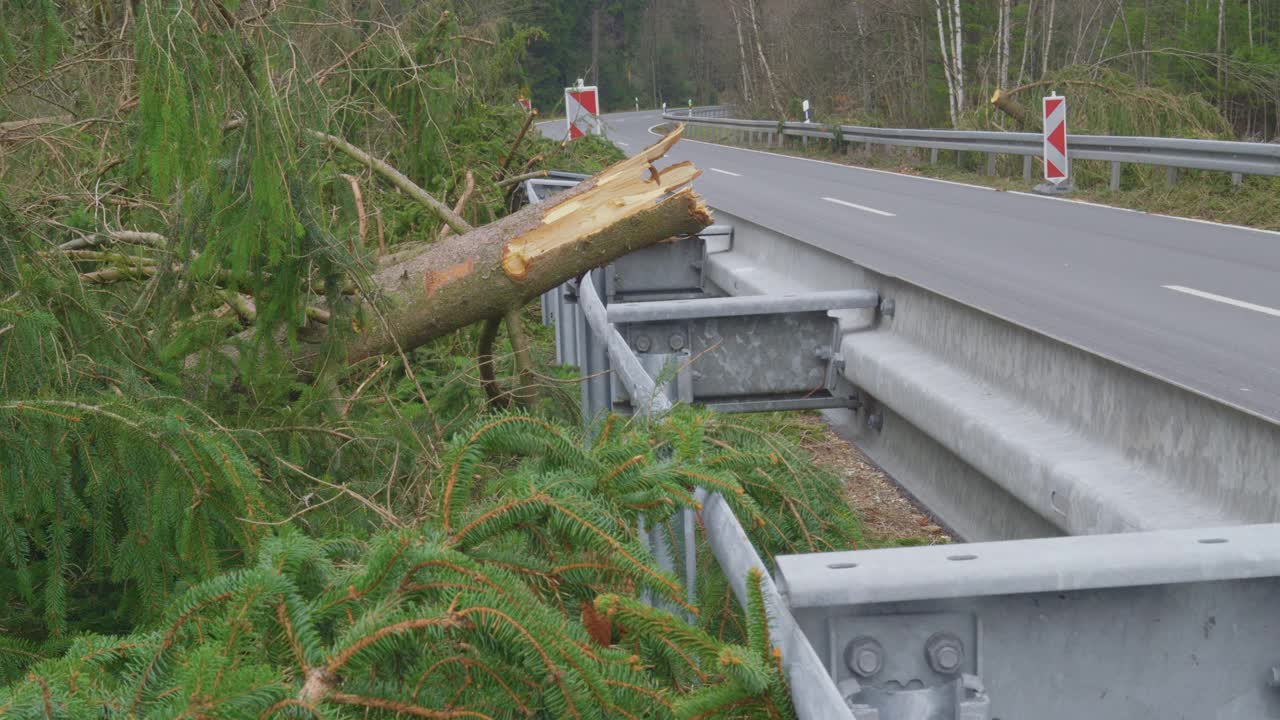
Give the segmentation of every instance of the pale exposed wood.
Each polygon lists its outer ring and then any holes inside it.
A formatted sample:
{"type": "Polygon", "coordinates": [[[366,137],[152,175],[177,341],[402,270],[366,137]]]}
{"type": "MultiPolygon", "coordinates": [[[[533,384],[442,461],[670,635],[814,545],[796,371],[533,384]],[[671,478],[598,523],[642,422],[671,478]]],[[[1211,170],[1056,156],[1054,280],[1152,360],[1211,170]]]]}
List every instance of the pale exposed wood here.
{"type": "Polygon", "coordinates": [[[530,179],[545,177],[549,175],[548,171],[540,170],[521,174],[503,179],[497,183],[499,187],[508,187],[530,179]]]}
{"type": "Polygon", "coordinates": [[[63,115],[39,117],[13,121],[0,122],[0,135],[16,132],[41,125],[58,123],[63,124],[68,124],[74,121],[73,115],[63,115]]]}
{"type": "Polygon", "coordinates": [[[343,173],[341,176],[348,181],[351,189],[358,219],[358,234],[359,244],[363,247],[366,240],[368,223],[358,179],[354,176],[349,174],[343,173]]]}
{"type": "Polygon", "coordinates": [[[1025,122],[1028,116],[1026,108],[1015,100],[1009,92],[1001,89],[997,89],[990,100],[991,104],[1020,123],[1025,122]]]}
{"type": "MultiPolygon", "coordinates": [[[[453,211],[460,216],[465,209],[467,204],[475,191],[475,180],[473,172],[469,170],[465,173],[463,191],[456,202],[453,211]]],[[[442,230],[440,234],[440,239],[447,237],[452,229],[447,224],[442,230]]]]}
{"type": "Polygon", "coordinates": [[[678,163],[659,171],[652,163],[664,155],[678,141],[683,125],[646,150],[613,166],[597,176],[594,186],[585,192],[565,199],[546,212],[540,226],[510,241],[505,247],[502,266],[507,275],[518,280],[527,274],[529,266],[556,249],[577,243],[600,227],[619,223],[643,208],[653,205],[657,199],[691,182],[702,173],[687,162],[678,163]]]}
{"type": "Polygon", "coordinates": [[[157,233],[147,232],[118,230],[95,234],[85,235],[59,245],[58,249],[66,251],[91,247],[109,242],[116,242],[126,244],[142,245],[162,249],[166,247],[167,241],[165,237],[157,233]]]}

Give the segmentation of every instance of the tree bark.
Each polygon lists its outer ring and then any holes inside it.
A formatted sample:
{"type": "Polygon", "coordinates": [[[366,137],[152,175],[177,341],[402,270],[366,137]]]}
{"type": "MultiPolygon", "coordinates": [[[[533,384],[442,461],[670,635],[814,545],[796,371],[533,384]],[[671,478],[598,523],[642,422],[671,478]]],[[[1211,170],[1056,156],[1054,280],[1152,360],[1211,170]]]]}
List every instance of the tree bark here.
{"type": "Polygon", "coordinates": [[[948,49],[948,38],[947,27],[944,21],[942,6],[942,0],[934,0],[939,40],[948,95],[950,119],[953,127],[958,126],[958,110],[956,92],[956,84],[953,74],[953,67],[948,49]]]}
{"type": "Polygon", "coordinates": [[[751,80],[749,70],[749,64],[742,29],[741,19],[735,2],[730,0],[729,6],[736,30],[743,90],[743,101],[749,107],[752,101],[751,90],[751,80]]]}
{"type": "Polygon", "coordinates": [[[1002,89],[997,89],[991,99],[992,105],[1012,118],[1020,124],[1025,123],[1028,117],[1028,113],[1025,107],[1014,99],[1009,93],[1002,89]]]}
{"type": "Polygon", "coordinates": [[[771,100],[773,108],[780,118],[785,118],[785,112],[781,104],[778,94],[774,76],[771,70],[763,49],[759,26],[756,15],[754,0],[748,0],[748,9],[757,52],[769,87],[771,100]]]}
{"type": "Polygon", "coordinates": [[[316,371],[324,362],[352,363],[399,348],[408,349],[478,321],[500,318],[568,279],[632,251],[680,234],[696,233],[711,222],[709,211],[688,185],[701,173],[686,161],[660,170],[653,165],[679,140],[684,126],[680,126],[644,151],[613,166],[547,202],[530,206],[494,223],[440,240],[415,256],[377,270],[371,280],[380,296],[367,311],[360,327],[345,343],[346,358],[322,358],[319,354],[325,328],[312,328],[290,353],[302,371],[316,371]]]}

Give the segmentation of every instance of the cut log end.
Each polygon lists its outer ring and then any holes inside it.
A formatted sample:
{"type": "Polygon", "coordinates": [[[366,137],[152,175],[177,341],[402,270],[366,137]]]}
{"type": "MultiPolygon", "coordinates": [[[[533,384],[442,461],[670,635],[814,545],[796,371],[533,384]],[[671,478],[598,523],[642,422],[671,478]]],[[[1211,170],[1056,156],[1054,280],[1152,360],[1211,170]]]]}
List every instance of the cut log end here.
{"type": "Polygon", "coordinates": [[[502,249],[502,269],[512,280],[524,280],[539,258],[583,242],[602,229],[633,218],[653,208],[673,203],[686,205],[692,221],[703,226],[711,222],[710,211],[697,195],[687,186],[702,173],[689,162],[679,162],[659,170],[654,164],[680,139],[684,126],[680,125],[645,150],[603,172],[582,192],[565,197],[544,212],[540,226],[510,241],[502,249]]]}

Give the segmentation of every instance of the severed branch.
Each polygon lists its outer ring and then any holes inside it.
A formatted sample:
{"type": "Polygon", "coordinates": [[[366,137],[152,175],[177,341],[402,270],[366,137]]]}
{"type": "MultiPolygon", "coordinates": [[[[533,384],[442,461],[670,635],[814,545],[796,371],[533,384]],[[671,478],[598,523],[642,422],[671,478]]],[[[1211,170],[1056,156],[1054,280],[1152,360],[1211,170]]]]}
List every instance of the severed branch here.
{"type": "Polygon", "coordinates": [[[538,113],[536,109],[531,109],[526,115],[525,120],[511,148],[501,162],[499,170],[495,174],[494,179],[498,180],[502,175],[506,173],[520,146],[538,113]]]}
{"type": "Polygon", "coordinates": [[[363,247],[365,243],[367,232],[367,218],[363,203],[363,199],[358,180],[355,176],[344,173],[340,176],[347,180],[351,188],[354,202],[358,218],[358,235],[361,247],[363,247]]]}
{"type": "Polygon", "coordinates": [[[549,175],[549,171],[541,170],[526,173],[506,178],[497,182],[498,187],[508,187],[530,179],[545,177],[549,175]]]}
{"type": "Polygon", "coordinates": [[[405,193],[430,209],[457,233],[467,233],[473,228],[456,213],[386,162],[376,158],[342,138],[312,130],[305,130],[307,134],[344,153],[375,171],[405,193]]]}
{"type": "Polygon", "coordinates": [[[496,318],[489,318],[483,322],[476,353],[481,385],[489,401],[497,407],[502,408],[508,407],[511,399],[502,390],[497,381],[493,353],[494,346],[500,325],[500,320],[496,318]]]}
{"type": "Polygon", "coordinates": [[[147,246],[159,249],[164,249],[167,242],[166,238],[158,233],[120,230],[82,236],[57,246],[59,250],[67,251],[88,248],[108,242],[117,242],[121,243],[147,246]]]}
{"type": "MultiPolygon", "coordinates": [[[[464,189],[455,204],[453,211],[460,217],[475,190],[475,183],[474,174],[469,170],[465,173],[464,184],[464,189]]],[[[438,239],[443,239],[449,235],[452,228],[446,225],[442,230],[438,239]]]]}
{"type": "Polygon", "coordinates": [[[508,311],[504,318],[511,344],[513,349],[517,376],[516,386],[513,391],[515,398],[522,404],[528,404],[536,395],[535,376],[529,339],[525,330],[521,313],[522,308],[517,307],[508,311]]]}

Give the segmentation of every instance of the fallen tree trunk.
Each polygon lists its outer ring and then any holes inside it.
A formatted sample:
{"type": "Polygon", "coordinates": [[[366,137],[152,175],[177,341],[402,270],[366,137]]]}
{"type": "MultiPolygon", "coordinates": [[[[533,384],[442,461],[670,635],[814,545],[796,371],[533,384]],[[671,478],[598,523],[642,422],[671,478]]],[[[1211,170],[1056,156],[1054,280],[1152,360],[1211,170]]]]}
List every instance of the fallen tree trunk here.
{"type": "Polygon", "coordinates": [[[1006,91],[1001,89],[997,89],[992,96],[990,101],[992,105],[1012,118],[1019,123],[1025,123],[1028,119],[1028,113],[1025,107],[1014,99],[1010,91],[1006,91]]]}
{"type": "MultiPolygon", "coordinates": [[[[682,125],[642,152],[619,163],[546,202],[530,206],[497,222],[445,238],[412,257],[380,269],[371,278],[378,294],[357,334],[347,339],[345,363],[353,363],[375,355],[416,347],[430,340],[476,322],[501,317],[561,283],[627,253],[677,235],[697,232],[711,222],[710,213],[688,184],[701,173],[686,161],[660,170],[653,165],[680,139],[682,125]]],[[[322,362],[318,352],[325,328],[314,328],[292,353],[301,370],[315,371],[322,362]]]]}

